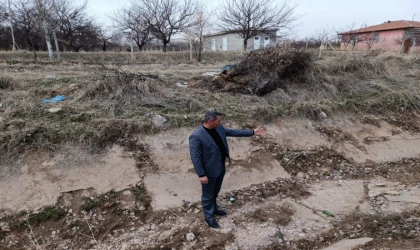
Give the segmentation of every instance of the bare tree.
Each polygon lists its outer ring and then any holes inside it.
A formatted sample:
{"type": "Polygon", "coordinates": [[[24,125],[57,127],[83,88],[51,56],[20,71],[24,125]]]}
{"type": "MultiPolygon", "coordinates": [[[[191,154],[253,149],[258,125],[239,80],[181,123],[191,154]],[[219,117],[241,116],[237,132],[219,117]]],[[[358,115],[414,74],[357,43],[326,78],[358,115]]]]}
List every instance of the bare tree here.
{"type": "Polygon", "coordinates": [[[312,45],[319,47],[326,39],[330,39],[331,37],[332,32],[330,29],[324,28],[323,29],[315,30],[309,39],[312,45]]]}
{"type": "Polygon", "coordinates": [[[14,18],[13,12],[11,6],[12,5],[11,0],[8,0],[6,5],[6,2],[0,2],[0,23],[7,21],[8,21],[12,40],[12,51],[16,51],[16,45],[14,31],[14,18]]]}
{"type": "Polygon", "coordinates": [[[342,44],[343,44],[345,50],[350,44],[351,44],[355,37],[354,30],[354,28],[356,24],[354,22],[338,31],[337,32],[340,38],[342,44]]]}
{"type": "Polygon", "coordinates": [[[378,42],[379,42],[379,34],[378,34],[375,32],[370,32],[372,33],[367,33],[360,36],[362,41],[365,42],[369,50],[371,50],[374,44],[378,42]]]}
{"type": "Polygon", "coordinates": [[[183,31],[186,33],[187,37],[191,42],[190,46],[192,45],[195,53],[197,57],[198,62],[202,62],[202,53],[204,45],[204,41],[203,36],[204,33],[209,32],[212,27],[211,18],[213,13],[207,12],[206,9],[207,9],[205,5],[199,5],[197,10],[193,17],[192,21],[191,26],[183,31]]]}
{"type": "Polygon", "coordinates": [[[274,30],[283,30],[290,29],[293,23],[297,18],[294,13],[297,5],[288,0],[283,1],[283,3],[279,4],[274,0],[226,0],[223,5],[221,12],[219,12],[218,17],[221,23],[220,28],[226,31],[235,31],[239,33],[244,40],[243,49],[246,50],[248,40],[259,33],[263,33],[274,30]]]}
{"type": "Polygon", "coordinates": [[[139,50],[141,51],[145,45],[153,39],[153,37],[151,34],[151,29],[147,22],[145,18],[147,14],[143,13],[143,9],[138,6],[136,2],[132,2],[131,6],[122,8],[114,12],[114,16],[110,18],[115,22],[115,27],[122,32],[129,31],[133,38],[139,50]]]}
{"type": "Polygon", "coordinates": [[[54,21],[54,26],[58,28],[59,34],[58,39],[70,47],[76,52],[80,50],[84,45],[84,40],[91,40],[93,35],[95,37],[94,31],[96,30],[94,27],[93,18],[90,18],[87,13],[87,1],[79,5],[75,5],[71,0],[54,0],[53,11],[51,14],[54,21]]]}
{"type": "Polygon", "coordinates": [[[38,57],[36,51],[40,49],[43,40],[41,34],[43,33],[41,27],[36,10],[35,2],[31,0],[13,0],[14,20],[14,26],[16,29],[17,44],[20,44],[20,47],[28,48],[29,50],[33,52],[35,62],[38,61],[38,57]]]}
{"type": "Polygon", "coordinates": [[[98,27],[100,26],[96,27],[97,31],[96,32],[98,36],[98,40],[99,40],[102,51],[104,51],[105,52],[107,48],[109,43],[117,36],[119,35],[119,32],[108,27],[98,27]]]}
{"type": "Polygon", "coordinates": [[[368,39],[367,35],[360,32],[362,28],[366,27],[366,24],[362,24],[359,29],[354,29],[356,25],[353,21],[353,23],[345,27],[342,31],[338,33],[341,38],[341,42],[346,50],[349,45],[353,46],[351,48],[352,51],[355,50],[358,43],[364,42],[368,39]]]}
{"type": "Polygon", "coordinates": [[[14,34],[13,23],[14,22],[12,9],[11,8],[11,0],[8,0],[8,9],[10,25],[12,40],[12,51],[15,52],[16,50],[16,43],[14,34]]]}
{"type": "Polygon", "coordinates": [[[6,20],[6,16],[7,14],[6,10],[6,6],[5,2],[0,1],[0,23],[1,23],[6,20]]]}
{"type": "MultiPolygon", "coordinates": [[[[52,45],[54,39],[58,59],[59,57],[59,47],[65,49],[71,49],[77,51],[83,48],[88,50],[102,47],[104,38],[106,43],[109,39],[108,34],[99,34],[98,25],[95,24],[93,18],[88,15],[87,10],[86,3],[79,5],[73,5],[74,1],[68,0],[11,0],[13,15],[13,27],[17,45],[26,47],[33,51],[48,49],[52,61],[53,60],[52,45]]],[[[5,19],[1,31],[1,48],[9,48],[12,41],[9,23],[9,16],[7,0],[0,0],[0,16],[0,20],[5,19]],[[4,29],[6,26],[8,30],[4,29]]]]}
{"type": "Polygon", "coordinates": [[[164,52],[166,52],[168,43],[171,41],[172,36],[181,32],[190,26],[192,17],[196,13],[197,5],[196,0],[156,0],[152,1],[148,0],[139,0],[139,7],[145,15],[145,19],[146,23],[150,28],[153,35],[162,42],[164,52]]]}

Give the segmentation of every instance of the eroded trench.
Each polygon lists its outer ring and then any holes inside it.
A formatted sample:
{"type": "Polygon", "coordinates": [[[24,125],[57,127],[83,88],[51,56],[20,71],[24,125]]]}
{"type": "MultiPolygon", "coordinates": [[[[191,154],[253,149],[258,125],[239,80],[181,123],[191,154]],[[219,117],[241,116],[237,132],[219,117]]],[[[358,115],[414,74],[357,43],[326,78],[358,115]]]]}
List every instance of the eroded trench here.
{"type": "Polygon", "coordinates": [[[222,229],[210,230],[204,225],[199,204],[200,186],[189,159],[188,136],[195,128],[182,128],[144,137],[139,143],[147,145],[148,157],[140,152],[127,151],[124,147],[115,145],[102,154],[89,155],[75,145],[69,145],[53,155],[39,152],[28,154],[13,166],[3,166],[0,178],[0,189],[8,191],[0,193],[1,227],[1,243],[9,248],[29,246],[37,239],[48,248],[72,248],[131,249],[160,247],[194,249],[208,247],[229,249],[322,248],[331,244],[330,249],[375,244],[385,237],[390,239],[402,230],[398,218],[395,224],[387,225],[386,218],[404,214],[413,221],[403,239],[418,239],[418,215],[414,213],[420,204],[420,191],[418,182],[420,175],[418,155],[420,151],[419,135],[407,132],[384,121],[374,125],[344,118],[320,122],[305,120],[282,120],[264,126],[267,132],[262,138],[240,138],[228,139],[233,163],[228,167],[219,203],[229,211],[229,216],[218,219],[222,229]],[[46,215],[47,223],[33,215],[32,213],[46,215]],[[45,207],[55,208],[55,213],[46,213],[45,207]],[[27,236],[27,228],[33,228],[33,235],[27,236]],[[382,232],[372,231],[370,227],[381,228],[382,232]],[[228,201],[231,196],[236,198],[235,204],[228,201]],[[31,211],[25,215],[16,216],[23,211],[31,211]],[[195,239],[185,238],[191,232],[195,239]],[[70,232],[77,237],[70,240],[70,232]],[[347,220],[347,229],[342,223],[347,220]]]}

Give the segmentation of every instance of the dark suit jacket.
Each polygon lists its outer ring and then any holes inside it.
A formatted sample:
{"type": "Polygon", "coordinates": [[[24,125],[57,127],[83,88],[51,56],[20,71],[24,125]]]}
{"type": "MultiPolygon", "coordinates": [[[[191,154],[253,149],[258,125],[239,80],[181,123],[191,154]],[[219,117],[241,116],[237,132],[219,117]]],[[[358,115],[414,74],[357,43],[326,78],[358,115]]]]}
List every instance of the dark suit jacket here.
{"type": "MultiPolygon", "coordinates": [[[[189,138],[190,154],[193,165],[198,176],[206,175],[208,177],[217,177],[220,175],[222,168],[221,152],[215,142],[202,125],[197,130],[193,132],[189,138]]],[[[227,136],[236,137],[250,137],[254,135],[253,130],[237,130],[233,129],[225,128],[220,124],[216,129],[220,136],[226,148],[227,152],[227,156],[230,158],[229,153],[228,143],[226,138],[227,136]]]]}

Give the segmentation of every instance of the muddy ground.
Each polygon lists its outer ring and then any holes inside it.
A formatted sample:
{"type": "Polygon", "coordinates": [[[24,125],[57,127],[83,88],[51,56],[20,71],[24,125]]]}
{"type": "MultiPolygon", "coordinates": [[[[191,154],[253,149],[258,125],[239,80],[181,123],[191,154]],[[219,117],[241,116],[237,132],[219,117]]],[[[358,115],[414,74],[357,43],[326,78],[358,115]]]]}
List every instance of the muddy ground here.
{"type": "MultiPolygon", "coordinates": [[[[39,65],[19,58],[13,61],[9,53],[0,68],[0,141],[3,153],[0,159],[0,249],[400,249],[414,249],[420,246],[420,118],[417,108],[420,65],[413,63],[410,56],[369,58],[392,70],[383,75],[364,73],[359,75],[334,69],[323,76],[342,84],[354,83],[350,89],[351,95],[342,96],[337,92],[331,96],[320,94],[320,88],[309,90],[296,85],[261,97],[217,90],[199,85],[187,87],[198,80],[211,85],[211,80],[223,65],[237,62],[242,57],[235,55],[218,60],[216,55],[204,63],[189,63],[182,57],[169,60],[158,55],[147,63],[127,64],[124,60],[106,61],[96,64],[85,58],[54,65],[39,65]],[[267,133],[261,137],[228,139],[233,163],[229,166],[218,202],[229,214],[218,219],[221,229],[211,229],[204,223],[200,205],[200,185],[189,158],[188,137],[199,125],[200,116],[208,108],[216,108],[226,113],[222,123],[231,128],[248,129],[261,125],[267,133]],[[139,81],[134,89],[116,84],[125,79],[121,72],[158,76],[158,79],[139,81]],[[55,103],[42,102],[59,94],[66,95],[67,101],[55,103]],[[367,94],[359,87],[358,83],[372,87],[367,94]],[[317,92],[311,100],[308,96],[310,91],[317,92]]],[[[327,65],[329,57],[316,64],[327,65]]]]}

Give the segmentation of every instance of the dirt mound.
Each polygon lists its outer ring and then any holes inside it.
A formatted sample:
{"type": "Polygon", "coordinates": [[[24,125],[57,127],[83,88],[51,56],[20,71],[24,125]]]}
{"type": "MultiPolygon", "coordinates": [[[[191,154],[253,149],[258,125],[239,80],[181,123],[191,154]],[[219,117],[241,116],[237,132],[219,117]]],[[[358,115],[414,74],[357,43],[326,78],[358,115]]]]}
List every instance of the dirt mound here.
{"type": "MultiPolygon", "coordinates": [[[[320,91],[330,94],[332,96],[339,94],[345,94],[356,91],[353,86],[355,78],[362,80],[368,77],[388,77],[392,76],[391,70],[384,61],[379,60],[378,58],[364,57],[357,55],[337,55],[336,57],[323,60],[318,59],[312,51],[295,49],[287,49],[280,47],[273,47],[262,50],[254,51],[249,53],[245,59],[234,65],[227,65],[212,79],[208,76],[193,77],[190,81],[189,87],[210,89],[212,91],[224,91],[263,96],[280,88],[289,95],[293,94],[296,91],[306,90],[311,92],[320,91]]],[[[400,64],[399,60],[387,63],[396,64],[400,64]]]]}
{"type": "Polygon", "coordinates": [[[311,54],[306,51],[285,49],[278,47],[274,47],[261,50],[253,51],[242,61],[234,67],[229,70],[224,70],[219,76],[214,78],[212,82],[215,87],[223,88],[224,90],[246,94],[254,94],[262,96],[280,87],[284,87],[287,81],[302,81],[302,74],[309,66],[312,60],[311,54]]]}

